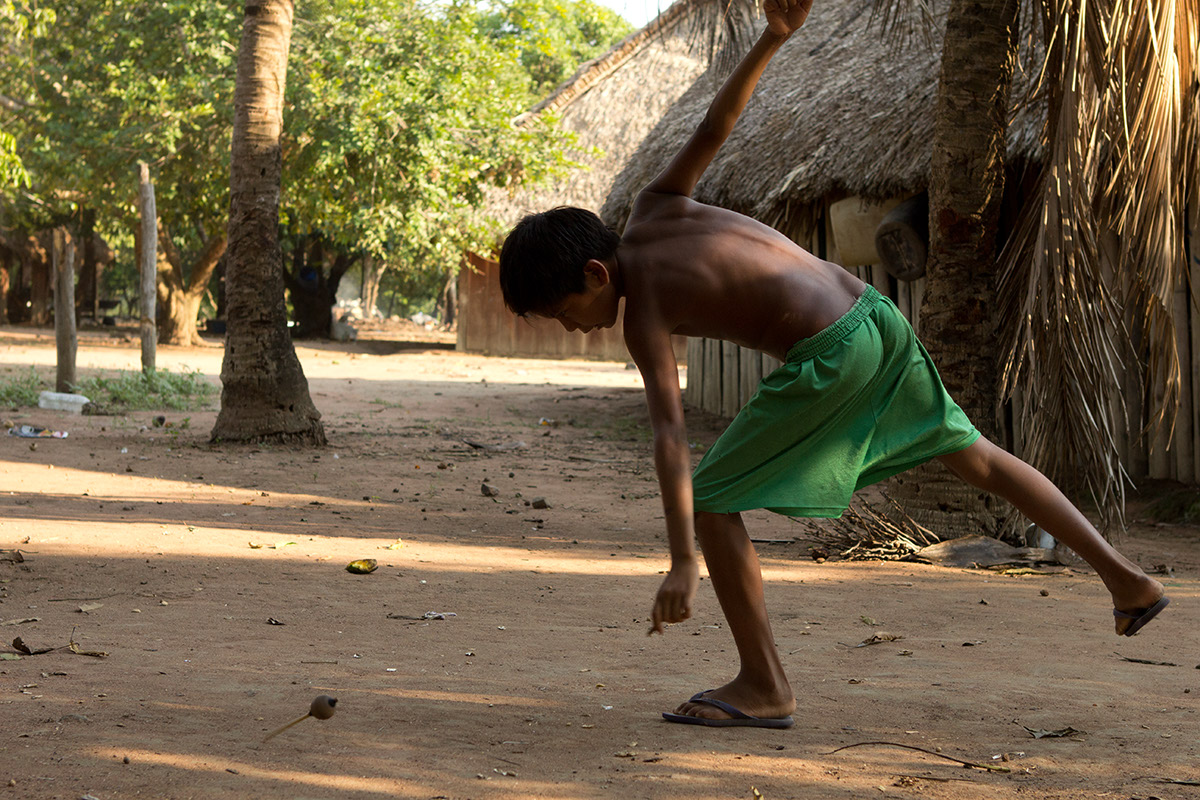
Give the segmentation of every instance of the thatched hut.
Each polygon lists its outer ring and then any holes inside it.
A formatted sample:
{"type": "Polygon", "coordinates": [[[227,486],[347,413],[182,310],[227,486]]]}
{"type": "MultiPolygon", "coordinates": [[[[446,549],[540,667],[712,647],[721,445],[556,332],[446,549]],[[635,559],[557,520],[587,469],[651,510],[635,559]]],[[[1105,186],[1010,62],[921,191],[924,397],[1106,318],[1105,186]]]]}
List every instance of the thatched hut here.
{"type": "MultiPolygon", "coordinates": [[[[899,48],[870,23],[873,0],[816,4],[803,32],[789,41],[774,59],[731,136],[696,187],[695,199],[743,212],[773,226],[823,258],[842,264],[892,297],[917,328],[924,280],[901,280],[883,266],[873,238],[888,210],[928,189],[944,15],[934,18],[929,35],[899,48]]],[[[1172,435],[1150,441],[1140,435],[1146,419],[1135,369],[1130,369],[1125,401],[1132,418],[1117,425],[1122,462],[1133,477],[1174,478],[1191,484],[1200,479],[1200,405],[1187,398],[1200,398],[1200,313],[1187,300],[1186,282],[1178,287],[1177,306],[1181,311],[1179,347],[1185,385],[1192,384],[1172,435]]],[[[714,69],[700,76],[645,139],[617,177],[600,214],[620,231],[635,195],[677,151],[696,128],[725,72],[714,69]]],[[[773,360],[727,343],[693,339],[688,346],[689,377],[686,401],[731,416],[750,395],[773,360]]],[[[1042,160],[1041,136],[1046,114],[1045,104],[1030,100],[1041,53],[1026,48],[1014,78],[1008,141],[1008,226],[1023,202],[1025,168],[1042,160]]],[[[1020,455],[1022,436],[1018,423],[1011,432],[1013,449],[1020,455]]],[[[1193,258],[1193,282],[1200,276],[1200,260],[1193,258]]],[[[1192,253],[1200,252],[1193,226],[1192,253]]]]}
{"type": "MultiPolygon", "coordinates": [[[[563,128],[577,134],[578,148],[570,158],[582,165],[551,185],[513,192],[495,191],[485,212],[508,228],[526,214],[565,204],[598,210],[623,166],[672,106],[708,66],[713,53],[739,48],[724,46],[749,30],[747,9],[728,14],[714,0],[678,0],[647,26],[629,36],[603,56],[583,65],[573,76],[527,114],[556,113],[563,128]]],[[[514,319],[501,302],[496,264],[485,254],[472,254],[460,275],[458,349],[500,355],[560,357],[576,356],[628,360],[619,326],[587,335],[563,330],[557,325],[530,323],[514,319]]]]}

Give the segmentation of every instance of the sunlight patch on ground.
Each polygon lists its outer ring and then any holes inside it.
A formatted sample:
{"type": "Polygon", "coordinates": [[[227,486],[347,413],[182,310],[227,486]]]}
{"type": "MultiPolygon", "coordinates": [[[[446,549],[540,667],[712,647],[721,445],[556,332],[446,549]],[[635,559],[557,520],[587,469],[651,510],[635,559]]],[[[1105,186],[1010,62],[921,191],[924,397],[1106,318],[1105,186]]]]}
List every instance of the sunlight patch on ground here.
{"type": "MultiPolygon", "coordinates": [[[[308,380],[345,380],[347,368],[353,368],[356,363],[382,365],[399,381],[429,381],[463,383],[517,384],[627,388],[642,388],[644,384],[638,371],[621,362],[588,361],[579,359],[554,361],[554,370],[547,373],[545,360],[495,357],[441,350],[417,351],[383,355],[297,347],[296,352],[308,380]]],[[[210,350],[189,348],[176,351],[168,348],[158,350],[155,358],[158,368],[178,372],[199,371],[218,384],[224,349],[216,346],[210,350]]],[[[78,350],[76,366],[82,375],[90,371],[141,371],[140,350],[133,347],[90,347],[82,343],[78,350]]],[[[0,375],[6,367],[22,373],[31,366],[52,370],[56,363],[56,349],[31,340],[27,345],[0,347],[0,375]]],[[[680,367],[681,382],[685,381],[686,367],[680,367]]]]}
{"type": "Polygon", "coordinates": [[[543,698],[523,697],[489,694],[468,694],[433,690],[411,689],[373,689],[365,688],[357,690],[358,694],[375,694],[405,700],[422,700],[442,703],[446,702],[482,705],[514,706],[524,708],[536,707],[541,708],[558,708],[565,707],[566,703],[547,700],[543,698]]]}
{"type": "Polygon", "coordinates": [[[244,761],[208,754],[162,753],[131,748],[111,749],[100,748],[92,752],[98,757],[109,760],[127,756],[136,763],[164,766],[199,774],[211,773],[216,774],[232,773],[246,778],[272,781],[328,791],[353,792],[388,797],[429,797],[429,788],[419,782],[378,776],[370,777],[315,773],[292,769],[268,768],[244,761]]]}

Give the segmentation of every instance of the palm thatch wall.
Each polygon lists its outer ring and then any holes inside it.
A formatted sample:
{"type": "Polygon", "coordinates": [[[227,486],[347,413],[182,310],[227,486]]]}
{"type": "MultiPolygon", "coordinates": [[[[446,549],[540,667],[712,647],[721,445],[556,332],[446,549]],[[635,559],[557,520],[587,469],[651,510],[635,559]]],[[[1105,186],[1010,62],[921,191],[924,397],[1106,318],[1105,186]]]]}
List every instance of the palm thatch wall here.
{"type": "MultiPolygon", "coordinates": [[[[804,28],[775,57],[734,130],[695,190],[697,200],[743,212],[798,238],[811,234],[817,218],[830,201],[852,196],[883,200],[920,193],[928,185],[940,51],[922,38],[900,44],[891,43],[871,20],[873,0],[845,0],[816,4],[804,28]]],[[[701,76],[670,110],[617,176],[600,214],[610,225],[623,226],[634,196],[686,141],[701,120],[726,71],[715,68],[701,76]]],[[[1014,108],[1009,137],[1010,160],[1035,160],[1040,156],[1039,135],[1045,111],[1024,102],[1014,108]]],[[[928,41],[941,42],[944,14],[932,18],[928,41]]],[[[1026,69],[1013,96],[1026,97],[1032,77],[1026,69]]]]}
{"type": "MultiPolygon", "coordinates": [[[[727,12],[713,0],[678,0],[647,26],[629,36],[603,56],[587,63],[524,117],[550,113],[558,115],[561,127],[576,134],[578,147],[569,157],[581,165],[550,185],[513,191],[493,190],[484,212],[507,229],[525,215],[564,204],[598,210],[618,173],[663,116],[710,63],[720,63],[721,52],[741,53],[750,27],[750,11],[744,7],[727,12]]],[[[624,360],[629,359],[617,327],[591,337],[608,335],[604,342],[586,342],[583,333],[569,333],[556,326],[538,326],[536,333],[506,311],[496,289],[495,268],[485,257],[472,259],[477,276],[462,275],[458,349],[500,355],[563,357],[573,355],[624,360]]]]}

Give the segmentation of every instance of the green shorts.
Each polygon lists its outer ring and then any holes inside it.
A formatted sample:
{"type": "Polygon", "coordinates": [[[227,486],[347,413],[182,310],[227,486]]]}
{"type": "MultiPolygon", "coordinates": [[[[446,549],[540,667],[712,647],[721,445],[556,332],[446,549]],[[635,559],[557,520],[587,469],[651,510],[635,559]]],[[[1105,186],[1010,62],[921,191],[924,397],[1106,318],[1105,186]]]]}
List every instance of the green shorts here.
{"type": "Polygon", "coordinates": [[[973,444],[980,434],[947,393],[932,362],[907,321],[890,301],[870,285],[846,315],[814,336],[800,341],[788,352],[785,364],[763,379],[758,390],[700,462],[693,476],[695,511],[726,513],[762,508],[790,516],[835,518],[845,512],[853,492],[942,455],[959,451],[973,444]]]}

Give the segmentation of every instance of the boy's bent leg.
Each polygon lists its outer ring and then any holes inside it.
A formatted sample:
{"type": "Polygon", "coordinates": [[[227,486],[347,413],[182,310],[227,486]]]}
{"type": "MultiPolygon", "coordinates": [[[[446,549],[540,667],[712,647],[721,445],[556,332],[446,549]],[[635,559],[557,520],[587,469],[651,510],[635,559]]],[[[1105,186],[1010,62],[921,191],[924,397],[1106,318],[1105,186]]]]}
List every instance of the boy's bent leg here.
{"type": "Polygon", "coordinates": [[[982,437],[969,447],[959,452],[940,457],[941,461],[959,477],[976,486],[996,494],[1012,503],[1030,520],[1072,549],[1094,568],[1112,595],[1114,608],[1124,613],[1116,618],[1116,633],[1124,634],[1140,615],[1136,613],[1154,607],[1164,596],[1164,587],[1113,548],[1078,509],[1071,503],[1053,483],[1033,467],[982,437]]]}
{"type": "MultiPolygon", "coordinates": [[[[795,708],[795,700],[776,649],[766,610],[761,573],[758,558],[739,514],[716,514],[700,512],[695,515],[696,534],[708,568],[710,579],[734,639],[741,663],[739,674],[730,683],[705,694],[709,698],[724,702],[749,715],[762,718],[781,718],[790,715],[795,708]]],[[[731,716],[710,704],[689,702],[682,703],[676,710],[677,714],[723,720],[731,716]]]]}

